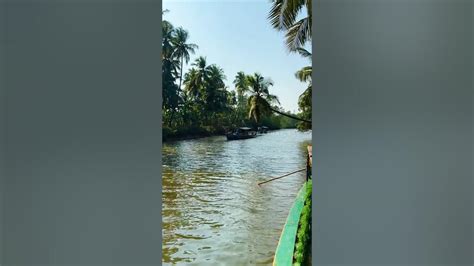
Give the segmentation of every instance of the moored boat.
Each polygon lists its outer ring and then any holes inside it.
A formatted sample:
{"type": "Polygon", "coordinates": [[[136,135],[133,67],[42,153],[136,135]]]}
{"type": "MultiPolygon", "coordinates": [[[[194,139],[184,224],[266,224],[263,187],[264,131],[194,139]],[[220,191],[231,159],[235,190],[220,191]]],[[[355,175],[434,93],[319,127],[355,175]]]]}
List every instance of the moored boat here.
{"type": "Polygon", "coordinates": [[[252,138],[256,137],[257,135],[256,131],[255,131],[248,127],[241,127],[236,129],[233,131],[229,132],[226,134],[227,140],[236,140],[252,138]]]}
{"type": "Polygon", "coordinates": [[[266,126],[262,126],[261,129],[261,131],[259,132],[264,133],[268,133],[269,128],[266,126]]]}
{"type": "Polygon", "coordinates": [[[260,134],[268,133],[269,128],[266,126],[262,126],[257,128],[257,132],[260,134]]]}

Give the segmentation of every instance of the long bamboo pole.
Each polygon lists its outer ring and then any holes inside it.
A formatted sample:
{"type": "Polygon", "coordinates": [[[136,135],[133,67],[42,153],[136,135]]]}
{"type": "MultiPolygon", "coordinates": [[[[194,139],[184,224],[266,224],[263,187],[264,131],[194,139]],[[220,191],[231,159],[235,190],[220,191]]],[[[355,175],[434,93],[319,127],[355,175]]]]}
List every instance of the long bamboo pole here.
{"type": "Polygon", "coordinates": [[[290,173],[277,177],[261,182],[256,185],[260,186],[262,184],[266,183],[282,178],[299,172],[307,170],[305,169],[307,168],[304,168],[300,169],[290,173]]]}

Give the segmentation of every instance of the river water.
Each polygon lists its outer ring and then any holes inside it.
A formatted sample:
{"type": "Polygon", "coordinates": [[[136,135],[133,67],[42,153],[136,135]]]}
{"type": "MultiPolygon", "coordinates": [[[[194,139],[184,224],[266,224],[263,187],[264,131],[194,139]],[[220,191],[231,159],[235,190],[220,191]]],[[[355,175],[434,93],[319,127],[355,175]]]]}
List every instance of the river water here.
{"type": "Polygon", "coordinates": [[[305,180],[305,171],[257,187],[258,182],[303,168],[306,164],[306,146],[311,143],[311,132],[299,132],[293,129],[270,132],[252,139],[229,141],[223,136],[163,143],[163,201],[162,206],[163,232],[163,265],[271,265],[276,247],[290,208],[299,189],[305,180]]]}

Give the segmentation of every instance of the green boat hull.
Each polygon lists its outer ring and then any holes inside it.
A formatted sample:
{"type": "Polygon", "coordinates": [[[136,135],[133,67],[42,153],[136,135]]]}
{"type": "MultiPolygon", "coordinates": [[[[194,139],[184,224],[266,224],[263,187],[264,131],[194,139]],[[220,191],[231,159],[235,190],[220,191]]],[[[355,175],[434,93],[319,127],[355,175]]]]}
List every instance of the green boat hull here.
{"type": "Polygon", "coordinates": [[[284,227],[282,232],[280,238],[276,251],[274,258],[273,265],[276,266],[286,266],[293,265],[294,263],[295,243],[296,245],[298,229],[302,212],[307,198],[310,195],[307,189],[312,181],[311,179],[305,183],[299,191],[297,195],[296,199],[291,208],[284,227]]]}

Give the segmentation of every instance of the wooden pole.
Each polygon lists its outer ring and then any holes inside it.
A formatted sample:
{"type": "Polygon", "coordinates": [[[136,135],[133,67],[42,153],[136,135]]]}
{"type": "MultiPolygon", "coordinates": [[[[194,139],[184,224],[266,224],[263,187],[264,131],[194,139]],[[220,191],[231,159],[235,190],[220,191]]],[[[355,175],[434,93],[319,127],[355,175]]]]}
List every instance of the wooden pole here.
{"type": "Polygon", "coordinates": [[[307,170],[305,169],[307,168],[303,168],[301,169],[300,169],[296,171],[290,173],[277,177],[261,182],[256,185],[260,186],[262,184],[269,182],[285,177],[299,172],[307,170]]]}

